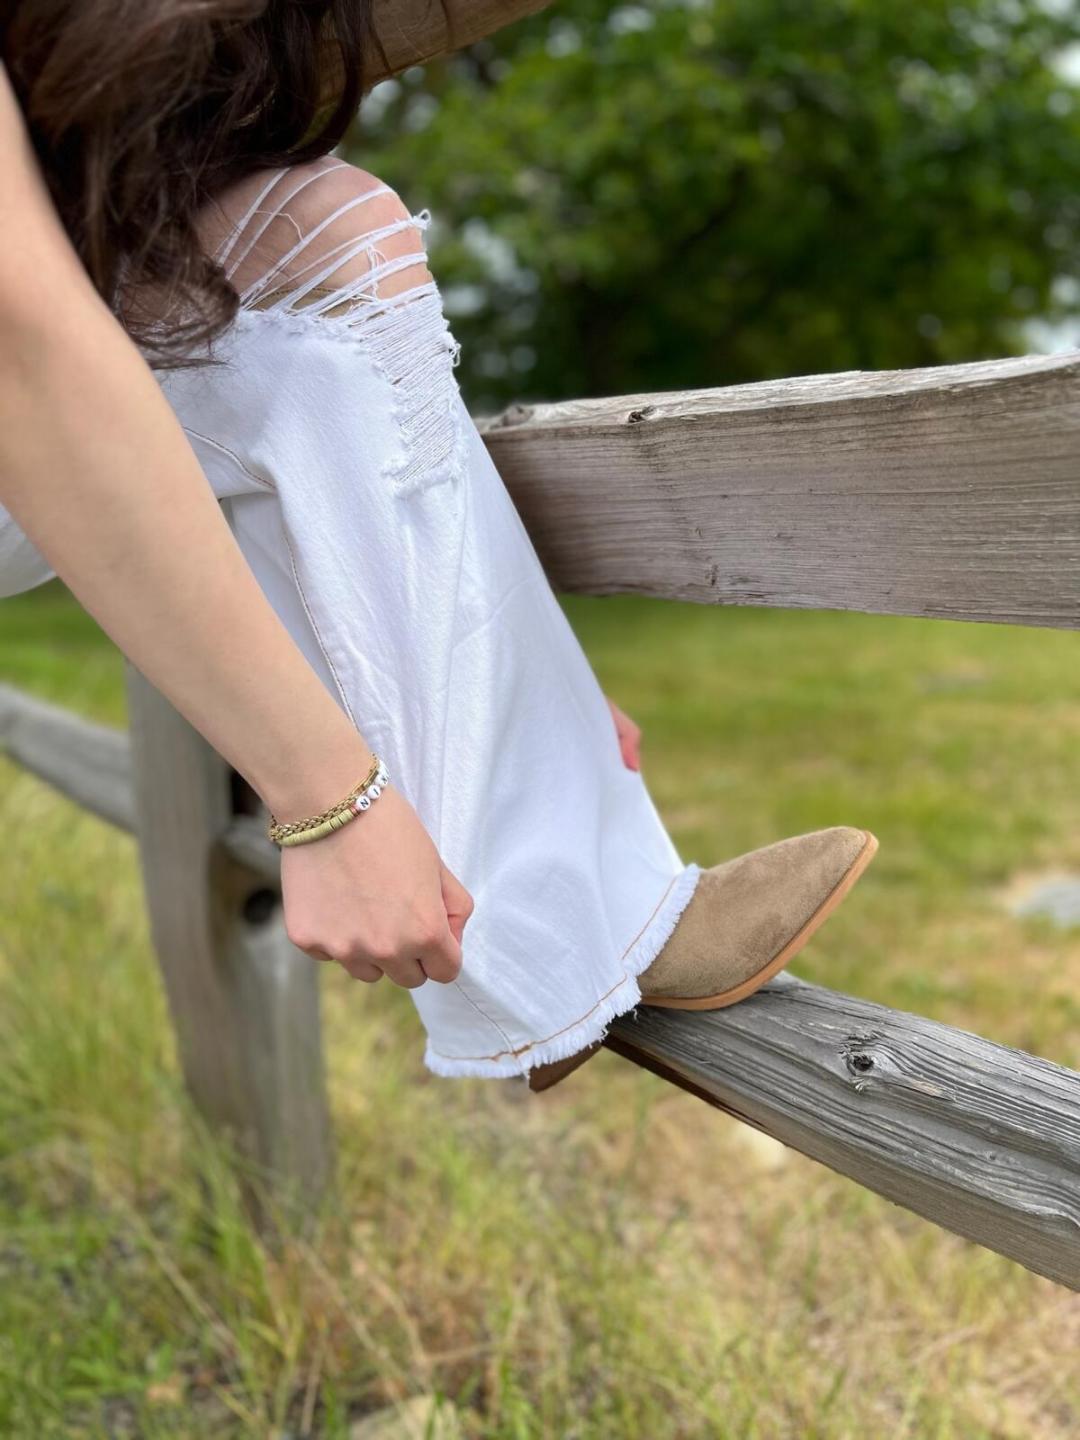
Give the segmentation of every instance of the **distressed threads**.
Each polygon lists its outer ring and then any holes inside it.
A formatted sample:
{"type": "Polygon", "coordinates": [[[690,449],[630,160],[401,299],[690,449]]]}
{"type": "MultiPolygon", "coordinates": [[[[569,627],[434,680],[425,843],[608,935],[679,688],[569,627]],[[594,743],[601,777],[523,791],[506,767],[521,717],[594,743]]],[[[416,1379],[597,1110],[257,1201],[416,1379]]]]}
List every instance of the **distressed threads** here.
{"type": "Polygon", "coordinates": [[[332,208],[305,231],[302,222],[311,207],[309,198],[296,204],[305,189],[351,166],[336,162],[296,180],[288,169],[273,174],[215,256],[235,284],[260,247],[269,248],[270,229],[278,221],[275,249],[279,249],[283,222],[292,242],[272,263],[238,286],[242,308],[317,324],[321,331],[353,340],[366,351],[380,377],[390,387],[398,445],[383,465],[383,476],[400,496],[412,495],[435,484],[458,480],[464,472],[466,433],[462,415],[463,406],[454,373],[462,348],[449,329],[437,283],[426,271],[427,254],[423,246],[388,258],[378,244],[405,230],[424,232],[432,221],[427,207],[356,235],[354,210],[393,190],[382,182],[332,208]],[[385,295],[380,287],[391,275],[422,265],[426,278],[417,284],[385,295]],[[363,271],[336,282],[331,278],[359,261],[363,271]],[[272,197],[284,180],[288,194],[272,197]],[[350,232],[331,244],[335,230],[350,232]]]}
{"type": "Polygon", "coordinates": [[[455,478],[460,464],[462,436],[457,404],[458,396],[453,370],[460,358],[460,346],[449,333],[438,293],[431,290],[361,321],[376,364],[395,389],[395,414],[403,440],[401,457],[386,466],[385,472],[400,494],[409,494],[441,480],[455,478]]]}

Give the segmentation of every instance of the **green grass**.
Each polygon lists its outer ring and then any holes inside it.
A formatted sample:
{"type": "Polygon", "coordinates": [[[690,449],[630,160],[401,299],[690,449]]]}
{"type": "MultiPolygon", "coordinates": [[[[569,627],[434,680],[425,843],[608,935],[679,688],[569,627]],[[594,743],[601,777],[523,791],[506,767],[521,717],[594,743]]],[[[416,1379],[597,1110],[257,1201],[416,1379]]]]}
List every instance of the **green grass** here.
{"type": "MultiPolygon", "coordinates": [[[[86,1437],[346,1436],[356,1415],[415,1393],[455,1398],[475,1440],[788,1440],[884,1435],[896,1440],[1045,1440],[1080,1428],[1080,1299],[897,1209],[604,1053],[549,1096],[526,1096],[516,1083],[439,1081],[421,1068],[421,1028],[406,994],[324,972],[328,1066],[339,1160],[337,1185],[312,1233],[266,1242],[251,1231],[228,1157],[191,1114],[180,1086],[143,914],[134,844],[0,761],[0,811],[9,835],[0,882],[0,1434],[35,1440],[86,1437]]],[[[644,773],[683,855],[707,864],[782,835],[836,822],[868,825],[882,850],[856,892],[800,958],[797,973],[1080,1065],[1080,938],[1009,916],[1000,894],[1019,874],[1080,867],[1080,668],[1075,635],[842,615],[716,610],[614,597],[565,603],[606,690],[645,728],[644,773]]],[[[55,584],[0,605],[0,678],[111,723],[124,723],[120,658],[55,584]]]]}

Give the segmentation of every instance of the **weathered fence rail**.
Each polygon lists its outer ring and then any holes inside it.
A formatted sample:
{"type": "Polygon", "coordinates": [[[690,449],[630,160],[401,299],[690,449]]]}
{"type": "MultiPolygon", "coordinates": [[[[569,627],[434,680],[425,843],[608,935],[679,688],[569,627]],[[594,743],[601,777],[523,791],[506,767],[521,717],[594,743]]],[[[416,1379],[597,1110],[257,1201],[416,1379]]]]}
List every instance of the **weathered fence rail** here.
{"type": "Polygon", "coordinates": [[[808,377],[727,388],[513,407],[480,427],[556,589],[593,593],[628,591],[699,602],[836,609],[1074,628],[1080,623],[1080,354],[907,371],[808,377]]]}
{"type": "MultiPolygon", "coordinates": [[[[703,602],[840,608],[1080,629],[1080,355],[880,375],[840,375],[715,390],[516,408],[479,425],[556,588],[596,593],[630,590],[703,602]]],[[[639,1011],[614,1023],[608,1047],[887,1197],[1074,1289],[1080,1289],[1080,1074],[944,1025],[783,977],[749,1000],[721,1012],[639,1011]]],[[[315,965],[288,943],[281,923],[278,857],[226,764],[129,664],[130,738],[0,686],[0,749],[94,813],[138,834],[148,905],[187,1082],[204,1113],[234,1132],[269,1169],[317,1190],[329,1164],[315,965]]]]}
{"type": "Polygon", "coordinates": [[[132,832],[135,827],[129,739],[125,732],[104,726],[91,724],[74,714],[0,684],[0,751],[95,815],[132,832]]]}
{"type": "Polygon", "coordinates": [[[433,0],[376,0],[374,15],[376,33],[385,51],[385,62],[378,56],[365,56],[367,88],[388,76],[469,45],[498,29],[546,7],[552,0],[471,0],[468,5],[452,4],[445,9],[433,0]]]}
{"type": "Polygon", "coordinates": [[[725,1011],[705,1012],[686,1025],[678,1012],[644,1008],[616,1021],[607,1041],[609,1047],[799,1151],[917,1213],[1075,1289],[1080,1289],[1080,1074],[956,1028],[782,976],[750,999],[725,1011]]]}

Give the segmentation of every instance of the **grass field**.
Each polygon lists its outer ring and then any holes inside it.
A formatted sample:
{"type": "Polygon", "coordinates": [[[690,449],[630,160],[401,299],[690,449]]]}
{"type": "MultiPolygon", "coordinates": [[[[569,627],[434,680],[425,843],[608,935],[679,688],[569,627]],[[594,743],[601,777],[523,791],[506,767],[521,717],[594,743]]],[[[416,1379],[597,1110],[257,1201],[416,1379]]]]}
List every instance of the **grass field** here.
{"type": "MultiPolygon", "coordinates": [[[[133,843],[0,761],[0,811],[7,836],[0,892],[0,1433],[28,1440],[85,1437],[344,1437],[363,1412],[421,1392],[453,1397],[471,1440],[824,1440],[1046,1440],[1080,1434],[1080,1298],[916,1219],[604,1053],[548,1096],[529,1096],[516,1082],[438,1081],[421,1066],[421,1028],[406,993],[324,972],[328,1058],[339,1180],[312,1234],[268,1246],[246,1224],[228,1160],[190,1115],[180,1088],[141,903],[133,843]]],[[[707,864],[790,833],[839,822],[872,827],[882,850],[858,890],[798,960],[797,973],[1080,1066],[1080,935],[1011,917],[1001,896],[1019,877],[1080,866],[1080,672],[1076,635],[842,615],[715,610],[614,597],[565,603],[606,690],[645,728],[644,772],[683,856],[707,864]]],[[[119,656],[55,585],[0,605],[0,677],[105,721],[124,723],[119,656]]]]}

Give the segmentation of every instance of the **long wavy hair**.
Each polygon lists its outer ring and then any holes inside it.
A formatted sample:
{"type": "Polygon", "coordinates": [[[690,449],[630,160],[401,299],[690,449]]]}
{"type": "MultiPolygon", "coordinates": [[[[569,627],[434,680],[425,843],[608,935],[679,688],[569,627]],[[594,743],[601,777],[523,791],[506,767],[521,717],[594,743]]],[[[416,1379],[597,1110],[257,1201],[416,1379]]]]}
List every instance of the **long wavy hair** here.
{"type": "Polygon", "coordinates": [[[373,24],[374,0],[0,0],[0,50],[54,204],[91,281],[155,369],[190,364],[192,347],[211,340],[231,323],[239,304],[236,291],[200,248],[194,219],[205,203],[254,170],[310,161],[329,152],[342,140],[359,107],[373,54],[388,64],[373,24]],[[148,292],[158,297],[150,313],[137,299],[148,292]],[[162,296],[170,323],[160,324],[162,296]]]}

